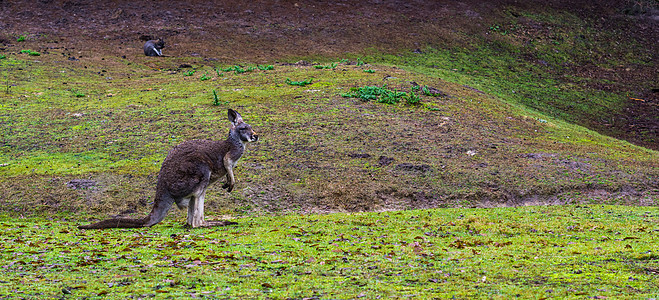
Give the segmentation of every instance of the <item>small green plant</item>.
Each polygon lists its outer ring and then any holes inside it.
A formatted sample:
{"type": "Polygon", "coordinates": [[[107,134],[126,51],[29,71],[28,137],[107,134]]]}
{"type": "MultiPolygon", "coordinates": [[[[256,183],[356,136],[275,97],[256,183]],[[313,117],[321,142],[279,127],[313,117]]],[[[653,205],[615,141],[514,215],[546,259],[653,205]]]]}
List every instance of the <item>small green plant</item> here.
{"type": "Polygon", "coordinates": [[[303,86],[301,87],[308,85],[312,83],[312,79],[310,79],[302,81],[293,81],[288,78],[287,77],[286,82],[285,80],[286,84],[298,86],[303,86]]]}
{"type": "Polygon", "coordinates": [[[508,31],[504,29],[499,25],[496,25],[496,24],[489,27],[490,31],[495,32],[497,32],[501,34],[502,35],[507,35],[508,33],[508,31]]]}
{"type": "Polygon", "coordinates": [[[264,71],[269,70],[273,70],[274,68],[274,66],[272,65],[257,65],[257,68],[260,70],[264,71]]]}
{"type": "Polygon", "coordinates": [[[418,104],[421,100],[420,96],[416,95],[414,92],[410,92],[409,94],[405,96],[405,101],[406,99],[407,104],[413,105],[418,104]]]}
{"type": "Polygon", "coordinates": [[[70,90],[70,91],[74,96],[78,98],[85,97],[85,94],[82,92],[74,88],[73,88],[71,89],[70,90]]]}
{"type": "Polygon", "coordinates": [[[256,69],[256,67],[249,67],[246,69],[238,65],[234,65],[236,66],[228,67],[230,68],[220,69],[225,72],[229,72],[234,71],[236,75],[237,74],[240,74],[252,71],[256,69]]]}
{"type": "Polygon", "coordinates": [[[0,59],[5,59],[6,57],[6,55],[0,55],[0,59]]]}
{"type": "Polygon", "coordinates": [[[214,99],[213,104],[215,106],[219,106],[225,104],[226,104],[230,101],[220,101],[220,100],[215,90],[213,89],[212,91],[214,99]]]}
{"type": "Polygon", "coordinates": [[[193,70],[191,70],[183,73],[185,77],[186,76],[190,76],[194,75],[195,71],[193,70]]]}
{"type": "Polygon", "coordinates": [[[375,71],[371,69],[366,69],[368,70],[364,70],[364,72],[369,73],[375,73],[375,71]]]}
{"type": "Polygon", "coordinates": [[[387,104],[397,104],[400,100],[402,98],[406,97],[407,93],[403,92],[399,92],[394,90],[393,91],[389,90],[387,90],[380,98],[376,100],[377,102],[387,104]]]}
{"type": "Polygon", "coordinates": [[[26,40],[27,39],[26,35],[21,35],[17,38],[17,42],[22,42],[26,40]]]}
{"type": "Polygon", "coordinates": [[[314,68],[319,69],[335,69],[338,65],[337,63],[333,63],[329,65],[315,65],[314,68]]]}
{"type": "Polygon", "coordinates": [[[38,52],[28,49],[24,49],[20,51],[20,53],[25,54],[27,54],[31,56],[38,56],[42,55],[38,52]]]}
{"type": "Polygon", "coordinates": [[[207,75],[209,74],[207,73],[206,73],[200,77],[200,81],[205,81],[211,79],[211,77],[207,75]]]}
{"type": "Polygon", "coordinates": [[[351,93],[345,93],[340,96],[347,97],[360,98],[361,100],[366,101],[375,100],[376,102],[388,104],[395,104],[399,102],[401,97],[407,96],[407,93],[403,92],[399,92],[395,90],[390,90],[386,88],[386,86],[381,87],[373,86],[367,86],[360,88],[351,88],[351,93]]]}
{"type": "Polygon", "coordinates": [[[215,67],[216,74],[217,72],[218,77],[223,77],[223,73],[220,72],[220,69],[216,68],[215,67]]]}
{"type": "Polygon", "coordinates": [[[358,58],[356,64],[358,66],[362,66],[366,63],[360,59],[362,58],[358,58]]]}
{"type": "Polygon", "coordinates": [[[237,65],[235,66],[234,67],[235,74],[241,74],[246,72],[248,71],[240,66],[237,65]]]}

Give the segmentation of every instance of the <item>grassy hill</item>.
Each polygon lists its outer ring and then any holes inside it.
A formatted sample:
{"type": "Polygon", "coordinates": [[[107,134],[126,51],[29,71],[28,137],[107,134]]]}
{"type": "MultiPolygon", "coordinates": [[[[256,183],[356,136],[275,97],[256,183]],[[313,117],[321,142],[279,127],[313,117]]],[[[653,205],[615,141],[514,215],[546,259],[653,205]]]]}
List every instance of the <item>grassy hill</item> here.
{"type": "Polygon", "coordinates": [[[12,54],[2,62],[13,67],[16,80],[3,104],[3,189],[13,192],[4,199],[6,209],[24,211],[60,210],[110,212],[147,210],[150,204],[158,166],[170,148],[185,140],[200,138],[223,139],[227,132],[226,108],[235,108],[262,135],[262,141],[250,146],[237,172],[241,183],[237,192],[227,196],[216,186],[209,197],[211,207],[222,210],[259,208],[268,211],[355,211],[460,206],[490,206],[534,204],[562,204],[582,201],[653,204],[656,191],[657,153],[542,114],[465,85],[383,64],[358,64],[362,59],[320,64],[273,64],[271,70],[259,70],[256,65],[243,65],[243,74],[231,65],[206,66],[194,58],[136,58],[132,61],[104,56],[91,62],[72,61],[52,50],[35,58],[24,53],[12,54]],[[370,86],[406,93],[396,105],[355,97],[359,89],[370,86]],[[90,180],[89,186],[75,187],[78,179],[90,180]],[[421,100],[415,104],[408,103],[412,93],[421,100]],[[306,81],[311,83],[303,86],[289,84],[306,81]],[[191,68],[178,68],[185,63],[191,68]]]}

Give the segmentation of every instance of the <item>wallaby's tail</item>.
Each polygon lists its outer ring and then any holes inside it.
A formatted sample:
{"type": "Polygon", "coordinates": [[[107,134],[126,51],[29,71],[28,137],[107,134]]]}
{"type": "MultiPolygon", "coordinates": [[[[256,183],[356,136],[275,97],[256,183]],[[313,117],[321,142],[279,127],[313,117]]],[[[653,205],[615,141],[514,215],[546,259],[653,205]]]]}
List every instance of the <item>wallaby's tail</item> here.
{"type": "Polygon", "coordinates": [[[147,218],[139,219],[122,218],[110,219],[87,225],[79,226],[78,229],[95,229],[118,228],[135,228],[144,227],[148,220],[148,216],[147,218]]]}
{"type": "Polygon", "coordinates": [[[141,219],[120,218],[104,220],[100,222],[87,225],[79,226],[78,229],[94,229],[117,228],[129,228],[150,227],[162,221],[171,207],[174,201],[170,196],[157,193],[152,211],[145,217],[141,219]]]}

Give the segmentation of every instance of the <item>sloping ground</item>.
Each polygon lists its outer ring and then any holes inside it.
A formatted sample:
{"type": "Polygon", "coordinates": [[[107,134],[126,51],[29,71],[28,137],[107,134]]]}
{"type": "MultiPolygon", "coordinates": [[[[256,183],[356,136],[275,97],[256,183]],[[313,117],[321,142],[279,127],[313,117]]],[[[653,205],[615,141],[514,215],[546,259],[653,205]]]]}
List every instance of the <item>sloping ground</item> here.
{"type": "MultiPolygon", "coordinates": [[[[656,84],[659,22],[659,8],[655,1],[523,1],[361,1],[300,2],[256,1],[237,3],[230,1],[161,1],[155,2],[113,1],[7,1],[0,3],[0,43],[13,46],[19,34],[41,43],[35,50],[42,50],[44,42],[52,41],[65,49],[65,56],[78,57],[87,51],[131,59],[141,54],[142,38],[162,36],[167,40],[166,54],[177,57],[198,57],[225,63],[249,62],[262,63],[294,57],[332,57],[338,59],[345,53],[397,53],[430,47],[450,52],[450,58],[439,63],[428,57],[425,65],[461,73],[472,83],[489,92],[500,94],[508,101],[515,101],[548,114],[642,146],[658,149],[659,107],[656,84]]],[[[397,64],[416,63],[408,59],[396,61],[397,64]]]]}
{"type": "MultiPolygon", "coordinates": [[[[208,194],[209,213],[238,213],[252,210],[309,212],[382,210],[456,206],[487,206],[600,202],[655,205],[658,195],[659,163],[656,152],[605,136],[561,120],[574,117],[565,110],[547,109],[548,116],[527,107],[543,111],[541,88],[566,89],[566,102],[574,95],[607,95],[553,80],[571,68],[555,58],[546,67],[534,69],[535,78],[512,76],[528,65],[525,59],[506,63],[516,48],[494,53],[490,47],[469,57],[474,41],[502,40],[491,48],[515,42],[488,25],[507,3],[492,4],[361,2],[336,2],[314,6],[302,3],[268,3],[246,7],[215,3],[211,7],[196,2],[168,3],[158,9],[146,4],[41,1],[33,4],[34,9],[18,11],[14,3],[2,3],[2,28],[6,30],[1,71],[5,86],[0,114],[2,129],[0,168],[2,209],[24,213],[66,210],[111,213],[142,213],[150,208],[159,165],[169,149],[182,141],[197,138],[223,139],[227,131],[226,108],[237,109],[263,138],[250,147],[237,169],[237,190],[228,196],[217,185],[208,194]],[[355,87],[381,86],[421,97],[421,104],[384,104],[352,97],[355,87]],[[142,56],[140,35],[165,35],[168,44],[163,59],[142,56]],[[534,106],[506,91],[508,79],[526,92],[538,92],[534,106]],[[239,63],[245,71],[258,64],[273,65],[273,69],[242,72],[227,69],[239,63]],[[381,53],[402,49],[420,50],[392,56],[381,53]],[[437,95],[426,95],[414,86],[429,87],[437,95]],[[312,81],[308,86],[289,85],[286,81],[312,81]],[[482,39],[469,37],[471,30],[487,35],[482,39]],[[450,64],[471,63],[463,71],[450,64]],[[287,63],[297,56],[311,62],[287,63]],[[520,84],[526,80],[543,85],[531,87],[520,84]],[[497,72],[482,71],[489,62],[497,72]],[[23,33],[26,41],[15,41],[23,33]]],[[[613,82],[623,94],[633,81],[646,85],[649,72],[656,68],[653,61],[638,61],[629,81],[613,82]]],[[[630,52],[630,59],[644,58],[655,46],[630,52]]],[[[606,107],[625,108],[608,95],[606,107]]],[[[578,113],[598,111],[585,104],[578,113]]]]}

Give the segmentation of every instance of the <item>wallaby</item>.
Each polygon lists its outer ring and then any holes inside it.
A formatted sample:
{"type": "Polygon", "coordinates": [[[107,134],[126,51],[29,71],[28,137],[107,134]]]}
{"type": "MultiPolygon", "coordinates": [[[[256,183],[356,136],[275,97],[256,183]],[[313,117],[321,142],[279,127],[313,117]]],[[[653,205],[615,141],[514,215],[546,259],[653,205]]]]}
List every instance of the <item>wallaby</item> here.
{"type": "Polygon", "coordinates": [[[141,219],[118,218],[78,227],[84,229],[125,228],[150,227],[162,221],[174,202],[181,209],[188,208],[187,225],[193,228],[197,227],[236,224],[232,222],[208,222],[204,220],[204,198],[207,187],[222,177],[226,175],[226,183],[221,187],[230,192],[234,189],[235,181],[233,169],[245,150],[245,142],[258,142],[258,137],[249,124],[245,123],[239,113],[229,108],[228,115],[231,126],[227,140],[222,141],[202,140],[193,140],[182,143],[170,150],[161,167],[158,177],[154,204],[151,212],[145,217],[141,219]]]}
{"type": "Polygon", "coordinates": [[[143,48],[144,50],[144,54],[147,56],[162,56],[162,51],[161,49],[165,47],[165,43],[163,39],[159,38],[158,40],[149,40],[145,43],[143,48]]]}

